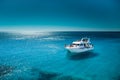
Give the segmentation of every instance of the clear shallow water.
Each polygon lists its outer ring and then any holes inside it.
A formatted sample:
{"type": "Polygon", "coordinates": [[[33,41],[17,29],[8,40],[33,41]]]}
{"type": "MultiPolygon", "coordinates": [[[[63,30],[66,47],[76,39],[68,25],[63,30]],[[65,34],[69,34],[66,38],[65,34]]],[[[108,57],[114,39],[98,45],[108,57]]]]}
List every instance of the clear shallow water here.
{"type": "Polygon", "coordinates": [[[30,34],[14,33],[4,32],[0,32],[0,79],[3,80],[120,80],[120,52],[120,32],[49,32],[30,34]],[[79,39],[82,37],[86,37],[86,36],[91,38],[91,40],[95,47],[94,51],[90,53],[80,54],[72,56],[64,49],[64,45],[70,43],[75,40],[79,39]]]}

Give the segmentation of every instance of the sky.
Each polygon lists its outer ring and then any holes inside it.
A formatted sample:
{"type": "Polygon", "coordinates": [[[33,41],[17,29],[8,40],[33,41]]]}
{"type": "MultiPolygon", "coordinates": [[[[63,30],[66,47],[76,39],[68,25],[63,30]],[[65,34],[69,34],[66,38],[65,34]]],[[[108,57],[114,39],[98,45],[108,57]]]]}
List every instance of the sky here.
{"type": "Polygon", "coordinates": [[[120,31],[120,0],[0,0],[0,30],[29,30],[48,31],[100,31],[120,31]]]}

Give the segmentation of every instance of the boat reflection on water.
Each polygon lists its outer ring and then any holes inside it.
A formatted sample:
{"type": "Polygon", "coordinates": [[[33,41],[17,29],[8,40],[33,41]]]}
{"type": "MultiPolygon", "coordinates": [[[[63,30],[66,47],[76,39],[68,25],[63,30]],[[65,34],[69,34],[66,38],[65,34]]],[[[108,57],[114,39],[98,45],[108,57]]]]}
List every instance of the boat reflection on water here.
{"type": "Polygon", "coordinates": [[[68,59],[73,60],[82,60],[96,57],[98,56],[98,53],[92,52],[87,52],[79,53],[75,54],[68,51],[66,56],[67,56],[68,59]]]}

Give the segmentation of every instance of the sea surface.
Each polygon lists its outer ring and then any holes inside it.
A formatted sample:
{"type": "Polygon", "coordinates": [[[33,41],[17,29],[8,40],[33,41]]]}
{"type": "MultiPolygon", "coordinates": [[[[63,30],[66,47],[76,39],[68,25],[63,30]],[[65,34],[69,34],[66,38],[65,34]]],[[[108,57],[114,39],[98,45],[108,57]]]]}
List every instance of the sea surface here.
{"type": "Polygon", "coordinates": [[[70,31],[72,32],[42,32],[30,33],[4,32],[0,32],[0,80],[120,80],[120,32],[74,32],[70,31]],[[64,47],[65,44],[69,44],[76,40],[80,39],[83,37],[88,37],[92,40],[91,41],[94,46],[94,50],[92,52],[79,54],[74,55],[66,51],[64,47]]]}

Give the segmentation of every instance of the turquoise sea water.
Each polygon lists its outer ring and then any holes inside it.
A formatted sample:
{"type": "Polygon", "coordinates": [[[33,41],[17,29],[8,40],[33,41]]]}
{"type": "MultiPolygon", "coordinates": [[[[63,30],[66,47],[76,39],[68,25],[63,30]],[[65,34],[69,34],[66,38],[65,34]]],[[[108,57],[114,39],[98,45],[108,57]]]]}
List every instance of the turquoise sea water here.
{"type": "Polygon", "coordinates": [[[39,32],[31,34],[20,33],[0,32],[0,80],[120,80],[120,32],[39,32]],[[93,52],[89,53],[80,54],[74,55],[72,55],[65,50],[64,47],[65,44],[69,44],[73,41],[81,38],[84,37],[89,37],[91,38],[91,42],[93,43],[95,48],[93,52]]]}

